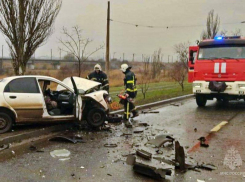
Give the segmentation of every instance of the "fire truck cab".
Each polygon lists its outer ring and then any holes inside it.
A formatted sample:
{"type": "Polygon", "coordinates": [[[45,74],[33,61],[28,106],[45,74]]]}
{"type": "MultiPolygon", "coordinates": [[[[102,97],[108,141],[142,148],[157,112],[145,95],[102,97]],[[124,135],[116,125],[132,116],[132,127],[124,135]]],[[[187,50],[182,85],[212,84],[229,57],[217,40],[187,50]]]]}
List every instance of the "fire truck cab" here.
{"type": "Polygon", "coordinates": [[[207,100],[212,100],[215,98],[218,100],[226,102],[230,100],[234,100],[245,99],[245,39],[238,36],[233,36],[231,37],[215,37],[214,39],[204,40],[200,42],[197,46],[193,46],[189,47],[188,74],[188,81],[193,83],[193,92],[196,97],[196,102],[198,106],[203,107],[206,105],[207,100]]]}

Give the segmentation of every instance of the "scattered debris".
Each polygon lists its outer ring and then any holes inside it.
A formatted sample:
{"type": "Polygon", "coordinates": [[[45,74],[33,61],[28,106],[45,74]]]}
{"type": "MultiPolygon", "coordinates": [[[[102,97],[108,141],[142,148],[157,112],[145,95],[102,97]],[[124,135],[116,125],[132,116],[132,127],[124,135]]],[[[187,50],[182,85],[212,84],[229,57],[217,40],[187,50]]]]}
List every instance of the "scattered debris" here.
{"type": "Polygon", "coordinates": [[[140,122],[139,121],[138,126],[142,126],[146,127],[150,125],[149,124],[144,122],[140,122]]]}
{"type": "Polygon", "coordinates": [[[83,169],[86,167],[82,166],[79,168],[83,169]]]}
{"type": "Polygon", "coordinates": [[[32,145],[28,148],[32,151],[36,151],[37,149],[37,147],[32,145]]]}
{"type": "Polygon", "coordinates": [[[197,182],[205,182],[205,181],[197,179],[197,182]]]}
{"type": "Polygon", "coordinates": [[[170,105],[179,107],[180,105],[181,107],[181,103],[171,103],[170,105]]]}
{"type": "Polygon", "coordinates": [[[160,151],[159,149],[155,151],[157,152],[155,153],[159,154],[163,154],[163,151],[160,151]]]}
{"type": "Polygon", "coordinates": [[[106,120],[109,122],[107,123],[118,123],[122,122],[122,116],[121,115],[113,114],[109,114],[109,115],[106,120]]]}
{"type": "Polygon", "coordinates": [[[154,167],[139,163],[135,163],[133,167],[133,170],[138,173],[155,179],[164,179],[165,177],[165,175],[171,175],[171,170],[167,169],[157,169],[154,167]]]}
{"type": "Polygon", "coordinates": [[[70,158],[63,158],[59,159],[59,161],[63,161],[70,160],[70,158]]]}
{"type": "Polygon", "coordinates": [[[176,164],[175,167],[177,167],[181,170],[184,171],[185,169],[185,157],[184,148],[181,146],[180,145],[178,141],[175,141],[175,160],[176,164]]]}
{"type": "Polygon", "coordinates": [[[136,161],[136,157],[133,155],[128,155],[127,160],[126,158],[126,163],[129,165],[134,165],[136,161]]]}
{"type": "Polygon", "coordinates": [[[107,175],[109,176],[113,176],[112,175],[108,173],[107,175]]]}
{"type": "Polygon", "coordinates": [[[170,136],[166,135],[159,135],[154,138],[156,139],[153,139],[147,142],[146,144],[156,145],[154,146],[159,147],[160,147],[164,144],[168,142],[173,143],[174,140],[175,139],[170,136]]]}
{"type": "Polygon", "coordinates": [[[61,135],[59,136],[55,136],[48,140],[50,141],[54,141],[69,142],[75,144],[79,142],[80,143],[85,143],[81,137],[73,136],[65,136],[61,135]]]}
{"type": "Polygon", "coordinates": [[[197,168],[204,169],[212,171],[212,170],[216,170],[218,168],[212,164],[203,164],[201,165],[194,166],[197,168]]]}
{"type": "Polygon", "coordinates": [[[115,144],[111,144],[107,143],[109,144],[104,144],[104,147],[113,148],[117,147],[119,145],[115,144]]]}
{"type": "Polygon", "coordinates": [[[141,113],[143,114],[154,113],[159,113],[159,111],[142,111],[141,113]]]}
{"type": "Polygon", "coordinates": [[[143,127],[138,127],[134,128],[133,132],[136,133],[141,133],[145,130],[144,129],[143,127]]]}
{"type": "Polygon", "coordinates": [[[145,159],[150,160],[152,158],[152,154],[144,150],[136,150],[136,155],[137,155],[145,159]]]}
{"type": "Polygon", "coordinates": [[[9,148],[9,144],[5,144],[0,146],[0,151],[1,151],[5,150],[9,148]]]}
{"type": "Polygon", "coordinates": [[[197,128],[194,128],[194,131],[197,132],[197,128]]]}
{"type": "Polygon", "coordinates": [[[65,157],[69,157],[71,153],[70,152],[70,151],[66,149],[63,149],[59,150],[55,150],[51,152],[50,151],[50,155],[54,158],[65,157]]]}
{"type": "Polygon", "coordinates": [[[209,147],[209,146],[206,142],[206,138],[205,137],[201,137],[198,139],[200,142],[200,146],[205,147],[209,147]]]}

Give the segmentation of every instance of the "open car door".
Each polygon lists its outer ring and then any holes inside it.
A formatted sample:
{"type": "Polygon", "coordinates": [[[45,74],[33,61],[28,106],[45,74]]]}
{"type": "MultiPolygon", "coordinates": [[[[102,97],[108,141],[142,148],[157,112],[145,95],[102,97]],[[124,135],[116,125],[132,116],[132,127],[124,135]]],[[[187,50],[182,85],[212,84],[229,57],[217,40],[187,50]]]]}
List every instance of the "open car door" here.
{"type": "Polygon", "coordinates": [[[189,52],[188,67],[188,82],[192,83],[194,78],[194,73],[195,61],[197,58],[197,56],[198,46],[190,46],[189,48],[189,52]]]}
{"type": "Polygon", "coordinates": [[[80,96],[75,82],[72,76],[71,79],[71,80],[73,87],[75,95],[74,100],[75,103],[74,104],[75,108],[74,106],[74,114],[77,120],[80,121],[81,121],[82,117],[82,100],[81,96],[80,96]]]}

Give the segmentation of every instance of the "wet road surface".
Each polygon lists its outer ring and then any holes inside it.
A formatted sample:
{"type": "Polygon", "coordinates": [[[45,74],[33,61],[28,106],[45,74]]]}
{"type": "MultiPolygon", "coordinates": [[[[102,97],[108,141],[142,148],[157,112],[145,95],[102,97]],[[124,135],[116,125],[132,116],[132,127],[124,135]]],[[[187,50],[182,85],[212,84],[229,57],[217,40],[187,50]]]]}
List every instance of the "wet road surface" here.
{"type": "Polygon", "coordinates": [[[184,146],[187,162],[193,164],[210,163],[216,166],[218,170],[210,171],[200,169],[200,172],[189,170],[184,173],[176,170],[170,165],[161,163],[157,160],[146,161],[138,157],[136,162],[142,162],[160,168],[169,168],[173,169],[172,177],[167,177],[166,181],[177,181],[196,182],[197,180],[227,182],[238,181],[245,181],[245,102],[231,102],[225,106],[222,102],[209,101],[205,108],[198,108],[193,98],[178,103],[175,105],[168,105],[158,109],[159,114],[142,114],[135,119],[134,125],[140,122],[147,122],[150,126],[144,127],[143,133],[133,133],[133,129],[128,129],[124,128],[123,124],[111,124],[111,132],[105,131],[90,132],[88,131],[76,131],[74,134],[82,136],[86,143],[79,143],[75,144],[55,142],[45,142],[35,147],[45,152],[39,153],[27,150],[25,154],[0,163],[0,181],[105,181],[154,181],[153,179],[134,173],[131,166],[125,164],[126,156],[131,153],[135,153],[135,149],[144,149],[153,154],[153,157],[164,157],[168,159],[174,159],[174,146],[169,145],[159,148],[164,154],[156,154],[156,148],[145,144],[148,138],[151,138],[160,134],[170,134],[184,146]],[[50,152],[58,149],[68,149],[71,153],[68,160],[62,162],[57,158],[51,157],[50,152]],[[209,148],[200,147],[198,139],[203,136],[208,138],[209,148]],[[221,123],[223,121],[229,122],[218,131],[210,134],[210,130],[221,123]],[[103,144],[117,144],[116,148],[106,148],[103,144]],[[223,162],[226,161],[226,166],[223,162]]]}

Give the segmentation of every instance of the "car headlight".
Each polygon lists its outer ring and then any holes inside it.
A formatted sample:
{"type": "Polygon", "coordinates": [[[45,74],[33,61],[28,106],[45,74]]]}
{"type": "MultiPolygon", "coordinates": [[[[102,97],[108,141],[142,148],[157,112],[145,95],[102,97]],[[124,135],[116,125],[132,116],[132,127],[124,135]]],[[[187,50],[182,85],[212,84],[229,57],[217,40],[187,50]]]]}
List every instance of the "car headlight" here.
{"type": "Polygon", "coordinates": [[[238,84],[238,87],[241,89],[245,89],[245,84],[238,84]]]}
{"type": "Polygon", "coordinates": [[[201,83],[193,83],[193,87],[199,88],[203,85],[201,83]]]}

